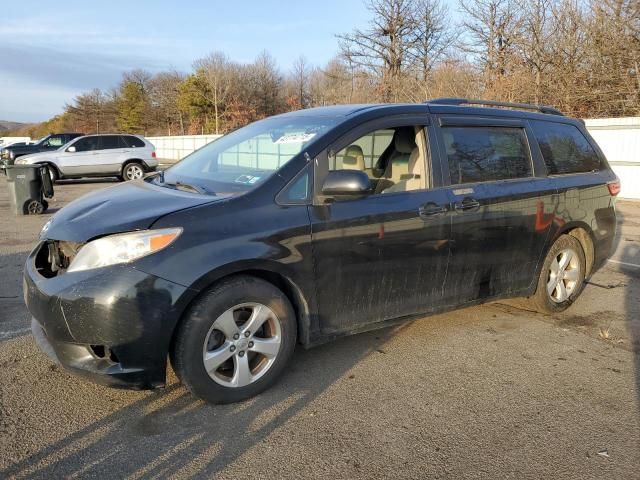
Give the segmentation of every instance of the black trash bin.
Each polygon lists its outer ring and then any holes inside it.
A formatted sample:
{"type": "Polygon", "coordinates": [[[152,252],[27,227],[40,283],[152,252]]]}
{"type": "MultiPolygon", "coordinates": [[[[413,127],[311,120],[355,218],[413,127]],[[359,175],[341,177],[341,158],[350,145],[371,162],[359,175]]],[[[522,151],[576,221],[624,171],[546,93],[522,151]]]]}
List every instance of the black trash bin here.
{"type": "Polygon", "coordinates": [[[46,166],[40,165],[12,165],[6,167],[10,204],[12,211],[17,215],[40,214],[47,210],[48,206],[46,199],[53,197],[53,185],[46,166]]]}

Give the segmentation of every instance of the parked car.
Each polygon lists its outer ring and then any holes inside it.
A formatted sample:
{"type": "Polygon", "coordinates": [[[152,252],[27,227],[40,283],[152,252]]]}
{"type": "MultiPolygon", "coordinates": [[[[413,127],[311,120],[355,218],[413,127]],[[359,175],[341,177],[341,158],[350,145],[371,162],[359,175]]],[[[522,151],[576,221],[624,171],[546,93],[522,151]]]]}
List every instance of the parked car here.
{"type": "Polygon", "coordinates": [[[142,178],[146,172],[154,171],[158,164],[156,157],[155,147],[143,137],[137,135],[115,134],[99,134],[79,137],[52,152],[42,153],[24,156],[17,160],[16,164],[47,164],[52,180],[68,178],[117,176],[124,180],[133,180],[142,178]]]}
{"type": "Polygon", "coordinates": [[[82,136],[82,133],[58,133],[48,135],[32,143],[21,142],[12,144],[0,149],[0,159],[5,166],[14,164],[15,159],[25,155],[42,152],[50,152],[58,149],[75,138],[82,136]]]}
{"type": "Polygon", "coordinates": [[[505,298],[525,297],[532,308],[549,313],[564,311],[577,299],[587,279],[611,254],[616,225],[615,198],[621,185],[582,123],[548,107],[533,106],[480,102],[461,99],[443,99],[420,105],[353,105],[318,108],[280,115],[248,125],[200,149],[163,173],[84,196],[58,211],[46,225],[25,266],[25,300],[33,316],[32,329],[40,347],[72,371],[115,387],[150,388],[164,385],[167,356],[181,381],[196,395],[211,402],[231,402],[249,398],[272,385],[286,367],[297,343],[307,348],[342,336],[386,326],[401,320],[505,298]]]}

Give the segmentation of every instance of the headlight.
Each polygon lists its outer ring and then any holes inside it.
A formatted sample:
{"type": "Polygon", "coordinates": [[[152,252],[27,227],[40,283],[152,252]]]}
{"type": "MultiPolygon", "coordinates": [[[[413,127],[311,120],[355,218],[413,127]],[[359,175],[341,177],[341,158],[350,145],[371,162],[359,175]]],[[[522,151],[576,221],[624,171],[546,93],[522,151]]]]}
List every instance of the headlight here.
{"type": "Polygon", "coordinates": [[[28,161],[29,160],[20,158],[15,161],[16,166],[17,165],[21,165],[28,164],[28,161]]]}
{"type": "Polygon", "coordinates": [[[129,233],[112,235],[89,242],[81,248],[69,266],[67,272],[87,270],[116,264],[127,263],[161,250],[173,243],[182,232],[182,228],[169,228],[167,229],[149,230],[129,233]]]}

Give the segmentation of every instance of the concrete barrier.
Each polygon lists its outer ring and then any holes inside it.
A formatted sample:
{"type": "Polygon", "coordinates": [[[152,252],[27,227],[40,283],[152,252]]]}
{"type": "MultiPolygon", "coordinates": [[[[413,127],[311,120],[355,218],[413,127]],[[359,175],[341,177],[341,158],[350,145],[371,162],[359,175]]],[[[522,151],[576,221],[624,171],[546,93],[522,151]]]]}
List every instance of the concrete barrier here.
{"type": "Polygon", "coordinates": [[[640,199],[640,117],[625,117],[621,118],[591,119],[585,120],[586,127],[605,154],[612,168],[620,178],[622,187],[619,196],[621,198],[640,199]]]}
{"type": "Polygon", "coordinates": [[[159,159],[168,163],[173,163],[180,160],[197,149],[221,137],[223,135],[192,135],[188,136],[168,136],[146,137],[156,148],[156,154],[159,159]]]}

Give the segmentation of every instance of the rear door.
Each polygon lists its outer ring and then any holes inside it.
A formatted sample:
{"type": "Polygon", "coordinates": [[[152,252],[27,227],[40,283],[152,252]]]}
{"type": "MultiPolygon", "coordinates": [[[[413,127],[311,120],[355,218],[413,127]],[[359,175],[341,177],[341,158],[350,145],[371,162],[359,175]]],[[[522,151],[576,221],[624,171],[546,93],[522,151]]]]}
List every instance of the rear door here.
{"type": "Polygon", "coordinates": [[[457,116],[439,116],[437,128],[445,182],[450,185],[448,191],[451,204],[451,256],[445,289],[450,303],[456,305],[524,291],[532,284],[536,275],[536,267],[541,258],[553,218],[554,204],[557,200],[552,182],[545,178],[538,150],[530,148],[530,141],[533,137],[525,121],[510,119],[457,116]]]}
{"type": "Polygon", "coordinates": [[[101,135],[100,137],[98,154],[95,159],[95,173],[108,174],[116,174],[120,172],[122,165],[126,159],[126,155],[129,150],[128,146],[120,135],[101,135]]]}
{"type": "Polygon", "coordinates": [[[323,333],[329,334],[360,329],[368,324],[435,309],[440,306],[449,253],[450,220],[447,214],[448,192],[441,188],[435,188],[428,159],[428,148],[423,128],[429,120],[427,115],[415,120],[388,120],[365,125],[349,133],[328,149],[329,154],[316,158],[315,193],[320,193],[323,178],[328,170],[345,168],[366,171],[371,177],[382,152],[398,149],[398,159],[407,153],[407,158],[415,158],[411,136],[420,150],[419,163],[410,163],[415,167],[401,166],[402,172],[389,174],[389,178],[396,178],[395,185],[389,185],[390,180],[372,176],[372,183],[387,182],[388,189],[361,198],[337,199],[328,203],[315,203],[310,208],[318,306],[323,333]],[[405,135],[404,145],[394,145],[394,128],[410,128],[412,135],[405,135]]]}

